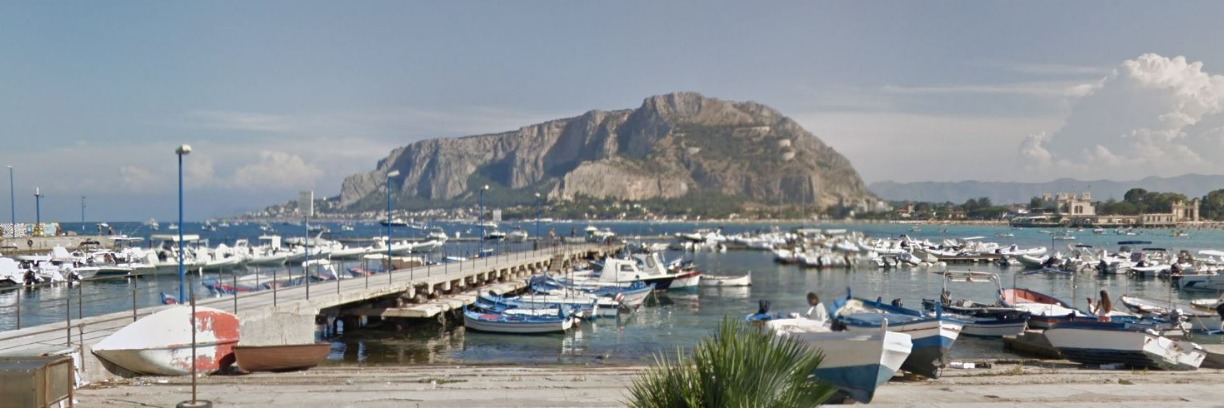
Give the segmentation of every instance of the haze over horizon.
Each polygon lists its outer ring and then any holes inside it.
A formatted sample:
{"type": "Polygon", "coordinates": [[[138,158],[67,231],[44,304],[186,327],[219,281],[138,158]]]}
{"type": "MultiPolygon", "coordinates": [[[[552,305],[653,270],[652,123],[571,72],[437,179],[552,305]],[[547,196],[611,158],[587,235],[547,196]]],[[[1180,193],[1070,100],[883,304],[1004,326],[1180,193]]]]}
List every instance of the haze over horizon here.
{"type": "Polygon", "coordinates": [[[1130,180],[1190,173],[1224,174],[1224,115],[1224,51],[1210,41],[1224,33],[1215,21],[1224,3],[1060,2],[700,3],[642,2],[417,3],[245,2],[178,3],[133,1],[108,3],[0,3],[0,91],[6,101],[0,115],[5,164],[15,167],[18,220],[34,220],[34,187],[41,187],[43,220],[79,221],[81,196],[87,196],[87,220],[172,219],[177,212],[175,147],[186,142],[195,148],[184,160],[188,220],[231,215],[296,198],[298,190],[313,189],[317,196],[337,195],[344,176],[369,170],[392,149],[418,140],[497,132],[589,111],[635,108],[648,96],[690,90],[720,99],[760,102],[788,115],[848,158],[866,181],[1046,181],[1060,178],[1130,180]]]}

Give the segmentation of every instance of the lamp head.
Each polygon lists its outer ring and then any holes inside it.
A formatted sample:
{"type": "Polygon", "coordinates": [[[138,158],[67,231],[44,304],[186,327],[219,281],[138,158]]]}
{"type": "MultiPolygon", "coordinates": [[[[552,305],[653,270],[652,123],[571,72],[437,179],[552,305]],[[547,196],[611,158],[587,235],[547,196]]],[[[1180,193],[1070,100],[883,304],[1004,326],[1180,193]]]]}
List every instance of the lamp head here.
{"type": "Polygon", "coordinates": [[[483,186],[483,190],[489,190],[489,184],[488,186],[487,184],[483,186]]]}
{"type": "Polygon", "coordinates": [[[191,146],[186,144],[183,144],[178,147],[175,151],[175,153],[181,156],[181,155],[185,155],[189,154],[192,150],[191,146]]]}
{"type": "Polygon", "coordinates": [[[540,192],[539,194],[538,192],[534,194],[536,198],[540,198],[541,197],[540,192]]]}
{"type": "Polygon", "coordinates": [[[389,178],[394,177],[398,177],[400,174],[401,173],[397,170],[393,170],[393,171],[387,173],[387,177],[389,178]]]}

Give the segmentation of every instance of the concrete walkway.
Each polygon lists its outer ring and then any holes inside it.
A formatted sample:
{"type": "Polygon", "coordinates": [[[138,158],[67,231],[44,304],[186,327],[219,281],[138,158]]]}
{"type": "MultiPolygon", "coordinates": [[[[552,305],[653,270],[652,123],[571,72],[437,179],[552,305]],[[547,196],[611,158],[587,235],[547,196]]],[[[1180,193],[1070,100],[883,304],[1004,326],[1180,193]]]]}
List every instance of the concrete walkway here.
{"type": "MultiPolygon", "coordinates": [[[[201,377],[199,395],[218,406],[231,407],[515,407],[624,407],[629,386],[644,367],[612,366],[542,366],[520,367],[492,366],[385,366],[375,367],[327,366],[296,373],[201,377]]],[[[905,381],[899,378],[881,387],[870,407],[892,407],[1208,407],[1224,405],[1224,371],[1164,372],[1084,370],[1066,363],[1057,368],[1002,366],[989,370],[948,370],[940,380],[905,381]]],[[[77,392],[82,407],[167,407],[190,397],[190,378],[125,380],[121,383],[101,384],[77,392]]]]}

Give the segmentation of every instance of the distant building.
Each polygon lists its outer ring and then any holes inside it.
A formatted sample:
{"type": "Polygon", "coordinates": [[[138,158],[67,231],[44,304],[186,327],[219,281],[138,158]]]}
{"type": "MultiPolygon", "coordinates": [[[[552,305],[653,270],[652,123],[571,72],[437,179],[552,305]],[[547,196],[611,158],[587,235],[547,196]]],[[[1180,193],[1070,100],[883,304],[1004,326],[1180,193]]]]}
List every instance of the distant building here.
{"type": "Polygon", "coordinates": [[[1085,191],[1081,195],[1077,196],[1071,193],[1058,193],[1055,205],[1055,212],[1063,217],[1078,218],[1082,218],[1095,217],[1096,213],[1094,204],[1090,192],[1085,191]]]}

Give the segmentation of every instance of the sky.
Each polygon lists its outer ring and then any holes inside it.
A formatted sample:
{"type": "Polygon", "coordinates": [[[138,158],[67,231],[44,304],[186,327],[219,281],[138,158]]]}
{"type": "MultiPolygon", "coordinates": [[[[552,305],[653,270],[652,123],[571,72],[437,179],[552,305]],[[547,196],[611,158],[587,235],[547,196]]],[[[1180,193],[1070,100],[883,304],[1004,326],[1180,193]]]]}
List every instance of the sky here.
{"type": "Polygon", "coordinates": [[[526,2],[228,1],[0,2],[0,165],[12,166],[18,221],[35,219],[35,187],[44,195],[39,209],[43,220],[80,221],[83,196],[87,220],[168,220],[177,216],[178,145],[189,144],[194,150],[182,160],[186,219],[228,216],[297,198],[297,191],[314,190],[317,196],[337,195],[344,177],[371,169],[394,148],[424,139],[497,132],[589,111],[634,108],[647,96],[690,90],[721,99],[755,101],[777,108],[850,159],[865,181],[1044,181],[1062,177],[1124,179],[1224,172],[1224,71],[1223,2],[1068,2],[892,1],[866,2],[530,1],[526,2]]]}

